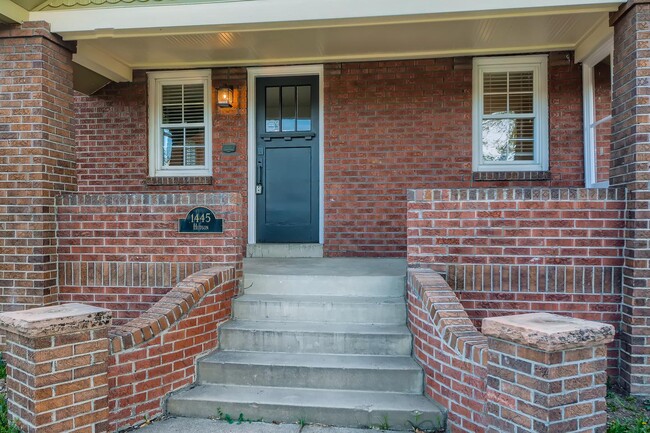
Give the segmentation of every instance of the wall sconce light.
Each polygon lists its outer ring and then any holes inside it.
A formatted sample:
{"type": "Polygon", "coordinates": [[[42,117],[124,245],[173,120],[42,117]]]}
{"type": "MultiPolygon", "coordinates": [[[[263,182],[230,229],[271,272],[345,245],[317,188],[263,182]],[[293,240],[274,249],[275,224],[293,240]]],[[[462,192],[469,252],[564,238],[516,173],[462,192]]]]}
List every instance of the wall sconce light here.
{"type": "Polygon", "coordinates": [[[217,106],[224,108],[228,108],[233,106],[233,86],[223,86],[217,89],[217,106]]]}

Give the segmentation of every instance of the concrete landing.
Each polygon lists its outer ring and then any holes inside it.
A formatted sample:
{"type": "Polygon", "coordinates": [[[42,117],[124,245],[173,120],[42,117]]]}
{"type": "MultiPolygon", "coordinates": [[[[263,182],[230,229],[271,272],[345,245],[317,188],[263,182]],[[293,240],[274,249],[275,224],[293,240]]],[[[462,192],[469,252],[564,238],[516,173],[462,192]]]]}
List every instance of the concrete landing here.
{"type": "Polygon", "coordinates": [[[266,258],[260,259],[250,258],[244,260],[244,273],[252,274],[273,275],[318,276],[389,276],[402,277],[406,275],[407,263],[405,259],[364,258],[266,258]]]}
{"type": "Polygon", "coordinates": [[[297,424],[246,423],[238,424],[236,423],[230,424],[224,421],[211,420],[207,419],[183,418],[172,418],[156,422],[137,430],[146,433],[169,433],[188,432],[195,433],[368,433],[376,430],[330,427],[311,425],[307,425],[302,428],[297,424]]]}
{"type": "Polygon", "coordinates": [[[323,245],[310,243],[311,244],[248,244],[246,252],[246,257],[257,258],[286,258],[290,257],[299,258],[323,258],[323,245]]]}

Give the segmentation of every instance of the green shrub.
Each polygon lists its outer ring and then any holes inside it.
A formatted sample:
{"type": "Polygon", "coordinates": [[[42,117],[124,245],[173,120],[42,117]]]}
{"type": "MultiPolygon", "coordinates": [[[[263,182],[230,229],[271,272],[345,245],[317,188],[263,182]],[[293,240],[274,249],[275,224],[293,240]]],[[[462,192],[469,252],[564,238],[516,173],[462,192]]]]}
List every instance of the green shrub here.
{"type": "Polygon", "coordinates": [[[6,374],[7,376],[6,369],[6,361],[3,359],[2,354],[0,351],[0,379],[6,379],[6,374]]]}
{"type": "Polygon", "coordinates": [[[20,429],[14,424],[9,422],[8,418],[6,397],[4,395],[0,395],[0,433],[22,433],[20,429]]]}

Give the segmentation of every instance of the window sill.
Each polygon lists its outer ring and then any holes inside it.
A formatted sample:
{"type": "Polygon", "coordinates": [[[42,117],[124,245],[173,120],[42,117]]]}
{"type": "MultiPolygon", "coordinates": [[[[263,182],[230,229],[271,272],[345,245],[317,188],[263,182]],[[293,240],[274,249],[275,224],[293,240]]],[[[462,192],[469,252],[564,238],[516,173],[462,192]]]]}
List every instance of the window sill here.
{"type": "Polygon", "coordinates": [[[181,185],[212,185],[213,181],[212,176],[179,176],[177,177],[148,177],[144,180],[145,185],[152,186],[181,185]]]}
{"type": "Polygon", "coordinates": [[[476,181],[542,181],[551,180],[551,175],[550,171],[513,171],[495,172],[492,171],[488,172],[473,172],[473,180],[476,181]]]}

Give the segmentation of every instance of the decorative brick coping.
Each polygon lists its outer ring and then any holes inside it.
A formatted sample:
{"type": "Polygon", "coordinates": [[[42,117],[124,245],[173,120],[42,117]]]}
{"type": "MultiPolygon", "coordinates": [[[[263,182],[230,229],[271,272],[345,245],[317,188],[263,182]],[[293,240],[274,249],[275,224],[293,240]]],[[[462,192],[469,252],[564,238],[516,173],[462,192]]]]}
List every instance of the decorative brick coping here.
{"type": "Polygon", "coordinates": [[[185,177],[148,177],[144,180],[144,184],[150,186],[159,186],[182,185],[212,185],[213,181],[213,176],[187,176],[185,177]]]}
{"type": "Polygon", "coordinates": [[[97,206],[119,206],[130,205],[134,206],[151,205],[218,205],[241,204],[241,196],[236,193],[189,193],[185,192],[181,193],[112,194],[70,194],[57,197],[57,205],[70,206],[82,206],[86,205],[97,206]]]}
{"type": "Polygon", "coordinates": [[[522,181],[528,180],[537,181],[547,181],[552,179],[551,172],[547,171],[511,171],[509,172],[472,172],[472,179],[475,181],[522,181]]]}
{"type": "Polygon", "coordinates": [[[520,201],[525,201],[529,200],[536,201],[542,200],[563,201],[589,200],[610,201],[626,201],[627,190],[623,188],[601,188],[597,189],[577,188],[486,188],[478,189],[468,188],[466,189],[427,189],[407,190],[408,201],[422,202],[439,201],[443,200],[482,201],[502,200],[507,201],[513,200],[520,201]]]}
{"type": "Polygon", "coordinates": [[[179,283],[161,299],[139,317],[123,325],[114,328],[110,330],[111,342],[111,354],[115,354],[146,342],[152,339],[169,328],[184,316],[208,293],[221,284],[235,279],[235,269],[231,267],[212,267],[192,274],[179,283]]]}
{"type": "Polygon", "coordinates": [[[460,302],[443,277],[437,273],[426,269],[414,269],[409,271],[408,277],[410,286],[419,296],[423,303],[424,308],[429,314],[432,322],[444,343],[458,355],[477,364],[487,365],[487,339],[475,328],[460,302]]]}

